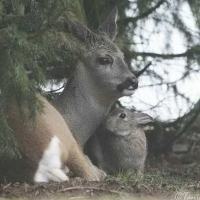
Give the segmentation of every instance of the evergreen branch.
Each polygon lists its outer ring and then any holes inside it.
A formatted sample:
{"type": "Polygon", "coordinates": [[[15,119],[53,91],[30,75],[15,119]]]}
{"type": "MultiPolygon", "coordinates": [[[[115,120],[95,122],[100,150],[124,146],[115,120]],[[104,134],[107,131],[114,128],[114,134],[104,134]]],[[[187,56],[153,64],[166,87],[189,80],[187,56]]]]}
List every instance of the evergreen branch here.
{"type": "Polygon", "coordinates": [[[188,73],[185,73],[181,78],[177,79],[174,81],[169,82],[167,81],[168,82],[163,82],[163,81],[159,83],[152,84],[140,86],[140,88],[149,87],[159,86],[166,85],[170,86],[177,83],[178,82],[182,81],[183,80],[189,76],[192,72],[199,73],[200,70],[192,70],[188,71],[188,73]]]}
{"type": "Polygon", "coordinates": [[[198,53],[198,51],[196,47],[193,47],[189,49],[182,53],[178,54],[161,54],[157,53],[145,52],[133,52],[132,57],[133,58],[137,56],[148,57],[155,57],[153,58],[157,57],[165,59],[168,59],[182,57],[190,57],[198,53]]]}
{"type": "Polygon", "coordinates": [[[5,28],[14,23],[15,22],[19,23],[20,22],[24,23],[25,19],[23,16],[13,15],[10,15],[6,16],[4,18],[0,19],[0,30],[5,28]]]}
{"type": "Polygon", "coordinates": [[[141,71],[137,72],[136,77],[137,77],[141,76],[152,63],[153,62],[149,62],[141,71]]]}
{"type": "Polygon", "coordinates": [[[159,104],[161,104],[165,101],[166,101],[167,98],[166,97],[164,98],[158,102],[154,105],[149,104],[144,101],[141,100],[142,103],[145,104],[151,108],[149,108],[142,111],[144,112],[155,109],[155,108],[163,106],[159,104]]]}
{"type": "Polygon", "coordinates": [[[55,93],[62,89],[66,86],[66,83],[64,83],[63,86],[62,86],[59,88],[54,90],[48,91],[46,92],[49,93],[55,93]]]}
{"type": "Polygon", "coordinates": [[[124,19],[124,22],[127,23],[132,22],[136,22],[136,21],[147,17],[151,14],[165,2],[167,1],[165,0],[160,0],[155,6],[142,13],[135,17],[129,17],[124,19]]]}
{"type": "Polygon", "coordinates": [[[145,52],[134,52],[134,56],[139,56],[148,57],[146,56],[153,57],[158,57],[166,59],[170,58],[181,57],[187,57],[187,52],[188,54],[187,50],[186,52],[178,54],[161,54],[157,53],[145,52]]]}

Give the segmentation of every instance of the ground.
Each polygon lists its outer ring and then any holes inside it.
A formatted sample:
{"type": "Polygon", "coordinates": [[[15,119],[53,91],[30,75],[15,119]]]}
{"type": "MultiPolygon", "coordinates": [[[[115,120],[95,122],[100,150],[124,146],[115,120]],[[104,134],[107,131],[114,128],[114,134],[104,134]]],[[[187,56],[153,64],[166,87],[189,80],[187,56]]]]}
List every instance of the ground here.
{"type": "Polygon", "coordinates": [[[200,199],[200,162],[199,149],[197,149],[191,153],[185,154],[170,154],[167,156],[149,156],[146,163],[146,169],[143,176],[138,176],[132,172],[119,174],[114,177],[108,177],[105,181],[99,182],[88,182],[78,178],[72,179],[68,182],[60,183],[40,184],[22,183],[24,184],[14,183],[9,183],[1,185],[0,190],[0,200],[11,198],[35,199],[39,198],[46,199],[98,199],[96,198],[105,199],[157,199],[198,200],[200,199]]]}

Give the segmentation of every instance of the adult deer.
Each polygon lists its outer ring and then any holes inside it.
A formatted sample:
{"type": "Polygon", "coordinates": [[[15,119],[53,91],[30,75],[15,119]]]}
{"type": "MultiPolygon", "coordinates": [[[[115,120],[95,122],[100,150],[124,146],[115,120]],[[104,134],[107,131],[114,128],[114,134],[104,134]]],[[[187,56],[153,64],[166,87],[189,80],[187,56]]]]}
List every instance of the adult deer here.
{"type": "Polygon", "coordinates": [[[128,96],[133,94],[135,89],[138,87],[138,81],[129,69],[124,60],[124,55],[113,42],[116,35],[117,8],[114,8],[113,10],[104,22],[99,26],[99,34],[95,34],[83,25],[79,23],[71,23],[71,32],[81,41],[85,44],[87,51],[83,58],[79,60],[75,68],[73,75],[67,84],[63,91],[53,103],[55,106],[63,116],[79,145],[83,148],[89,138],[90,138],[107,114],[112,104],[119,98],[123,96],[128,96]]]}
{"type": "MultiPolygon", "coordinates": [[[[66,166],[76,175],[80,176],[89,180],[99,180],[95,172],[91,168],[76,142],[78,142],[79,146],[83,149],[84,145],[99,125],[106,115],[110,107],[119,97],[133,94],[134,90],[138,87],[138,82],[136,78],[130,71],[124,61],[123,54],[113,43],[116,33],[116,29],[117,9],[115,8],[106,20],[99,28],[99,35],[93,33],[83,25],[78,23],[71,23],[71,32],[78,38],[85,43],[88,51],[84,57],[78,62],[74,73],[63,92],[53,103],[59,112],[48,102],[44,98],[40,96],[40,100],[44,103],[44,114],[39,113],[36,117],[36,127],[32,130],[30,120],[25,126],[20,118],[20,114],[13,102],[8,114],[8,120],[19,144],[22,159],[18,160],[20,173],[15,172],[16,166],[11,167],[15,170],[7,171],[13,181],[13,175],[20,175],[16,178],[20,180],[27,170],[26,176],[24,175],[25,180],[34,180],[35,182],[64,181],[68,179],[63,168],[66,166]],[[25,167],[21,168],[22,161],[25,161],[25,167]],[[75,141],[68,128],[74,133],[75,141]]],[[[4,167],[0,170],[0,176],[8,169],[4,167]]]]}

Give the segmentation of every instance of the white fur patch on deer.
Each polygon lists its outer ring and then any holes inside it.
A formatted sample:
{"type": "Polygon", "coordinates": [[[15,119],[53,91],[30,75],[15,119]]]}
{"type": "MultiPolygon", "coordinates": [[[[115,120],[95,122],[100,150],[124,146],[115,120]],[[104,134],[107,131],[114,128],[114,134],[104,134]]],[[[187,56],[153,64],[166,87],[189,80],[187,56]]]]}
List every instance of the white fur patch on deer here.
{"type": "Polygon", "coordinates": [[[59,137],[54,136],[51,141],[48,148],[45,151],[41,160],[40,160],[38,168],[35,174],[34,181],[37,182],[43,182],[56,181],[58,182],[65,181],[69,180],[67,176],[61,168],[62,168],[61,155],[60,142],[58,138],[59,137]]]}

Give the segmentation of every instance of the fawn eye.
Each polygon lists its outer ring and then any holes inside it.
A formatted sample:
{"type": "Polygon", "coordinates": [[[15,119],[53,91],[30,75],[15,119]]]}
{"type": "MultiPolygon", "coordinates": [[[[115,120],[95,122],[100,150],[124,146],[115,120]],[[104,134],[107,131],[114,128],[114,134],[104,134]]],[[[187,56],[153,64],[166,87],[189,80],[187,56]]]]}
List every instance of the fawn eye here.
{"type": "Polygon", "coordinates": [[[103,57],[99,57],[98,60],[99,64],[102,65],[108,65],[112,64],[112,59],[111,58],[103,57]]]}
{"type": "Polygon", "coordinates": [[[126,114],[125,113],[121,113],[119,116],[119,118],[124,119],[126,118],[126,114]]]}

